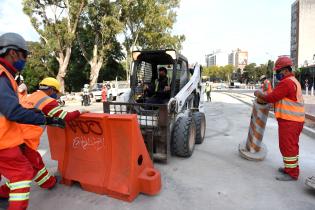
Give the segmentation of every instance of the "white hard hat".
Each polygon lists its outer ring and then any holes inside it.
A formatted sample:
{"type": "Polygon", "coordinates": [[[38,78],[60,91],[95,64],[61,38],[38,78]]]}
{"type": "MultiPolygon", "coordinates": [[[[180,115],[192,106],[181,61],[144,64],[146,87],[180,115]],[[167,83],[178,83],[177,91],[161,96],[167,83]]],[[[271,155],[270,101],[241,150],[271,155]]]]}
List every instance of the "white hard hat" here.
{"type": "Polygon", "coordinates": [[[84,87],[87,88],[89,87],[89,84],[84,84],[84,87]]]}
{"type": "Polygon", "coordinates": [[[267,78],[266,77],[266,75],[262,75],[260,78],[260,80],[267,78]]]}
{"type": "Polygon", "coordinates": [[[25,40],[22,36],[16,33],[13,33],[9,32],[11,33],[6,33],[1,35],[0,38],[0,54],[1,54],[5,53],[7,49],[11,49],[22,50],[26,52],[26,53],[30,53],[29,52],[26,41],[25,40]]]}

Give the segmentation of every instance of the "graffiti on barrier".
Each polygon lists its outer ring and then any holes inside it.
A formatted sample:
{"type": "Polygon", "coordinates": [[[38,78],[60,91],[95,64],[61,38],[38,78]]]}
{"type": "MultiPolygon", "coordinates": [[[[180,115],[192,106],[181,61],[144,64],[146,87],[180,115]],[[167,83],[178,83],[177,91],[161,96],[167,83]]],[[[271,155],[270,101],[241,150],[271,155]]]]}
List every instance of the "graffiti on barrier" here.
{"type": "Polygon", "coordinates": [[[98,151],[105,147],[104,137],[94,137],[82,136],[78,136],[73,139],[73,148],[76,149],[82,148],[84,150],[91,149],[89,148],[93,149],[93,148],[97,151],[98,151]]]}
{"type": "Polygon", "coordinates": [[[100,124],[100,122],[91,120],[84,120],[86,121],[80,120],[74,120],[69,122],[68,123],[68,124],[71,130],[75,133],[79,130],[84,134],[88,134],[92,133],[97,135],[101,135],[103,134],[103,130],[100,124]]]}

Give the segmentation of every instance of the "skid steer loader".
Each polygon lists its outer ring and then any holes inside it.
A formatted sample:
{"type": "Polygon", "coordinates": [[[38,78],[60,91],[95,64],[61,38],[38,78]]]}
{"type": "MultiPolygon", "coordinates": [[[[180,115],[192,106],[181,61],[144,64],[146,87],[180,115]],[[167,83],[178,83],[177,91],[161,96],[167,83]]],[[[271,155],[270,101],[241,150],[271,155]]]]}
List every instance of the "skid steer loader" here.
{"type": "Polygon", "coordinates": [[[137,51],[132,52],[133,61],[130,79],[130,90],[117,98],[116,102],[104,102],[103,107],[105,113],[118,114],[123,114],[130,113],[137,114],[138,120],[147,149],[153,161],[167,162],[170,154],[182,157],[190,157],[194,150],[195,144],[201,144],[204,140],[206,125],[204,110],[204,91],[201,84],[201,67],[197,65],[190,69],[188,67],[188,61],[183,55],[176,53],[176,50],[165,50],[137,51]],[[155,87],[158,77],[158,69],[164,66],[167,70],[168,84],[170,87],[170,97],[162,104],[153,104],[148,102],[150,97],[146,94],[146,90],[145,86],[151,86],[155,87]]]}

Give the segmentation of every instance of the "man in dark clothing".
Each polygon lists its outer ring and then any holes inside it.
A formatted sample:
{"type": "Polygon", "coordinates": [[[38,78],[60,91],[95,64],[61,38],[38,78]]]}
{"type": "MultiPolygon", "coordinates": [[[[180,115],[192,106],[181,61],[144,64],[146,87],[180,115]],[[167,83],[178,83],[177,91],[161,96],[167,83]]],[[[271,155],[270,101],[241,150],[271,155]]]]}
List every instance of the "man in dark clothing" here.
{"type": "Polygon", "coordinates": [[[147,102],[145,103],[158,104],[162,104],[166,102],[170,97],[170,88],[168,79],[167,74],[167,70],[165,67],[161,67],[160,69],[159,67],[159,77],[155,82],[155,86],[150,88],[147,86],[144,87],[147,96],[153,96],[145,101],[147,102]]]}

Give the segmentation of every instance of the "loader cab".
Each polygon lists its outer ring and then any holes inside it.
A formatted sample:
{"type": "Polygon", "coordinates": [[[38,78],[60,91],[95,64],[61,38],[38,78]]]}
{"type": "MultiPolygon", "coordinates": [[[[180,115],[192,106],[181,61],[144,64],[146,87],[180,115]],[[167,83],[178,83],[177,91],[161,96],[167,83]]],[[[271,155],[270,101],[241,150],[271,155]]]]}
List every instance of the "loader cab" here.
{"type": "Polygon", "coordinates": [[[188,68],[188,62],[186,58],[180,54],[176,53],[176,51],[167,49],[167,50],[141,51],[132,51],[133,62],[133,66],[130,80],[131,82],[131,96],[135,101],[140,102],[146,97],[144,89],[145,86],[154,86],[158,77],[158,69],[161,67],[165,67],[167,70],[168,83],[169,83],[171,89],[170,93],[170,97],[174,97],[186,84],[189,80],[191,75],[188,68]]]}

